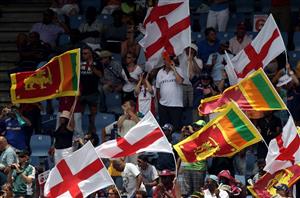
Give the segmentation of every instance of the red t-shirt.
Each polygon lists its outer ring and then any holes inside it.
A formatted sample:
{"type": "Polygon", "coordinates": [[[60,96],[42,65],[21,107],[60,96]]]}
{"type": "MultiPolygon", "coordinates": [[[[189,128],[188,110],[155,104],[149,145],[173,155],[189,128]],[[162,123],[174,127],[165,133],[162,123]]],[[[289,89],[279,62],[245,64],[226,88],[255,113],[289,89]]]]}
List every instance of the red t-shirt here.
{"type": "MultiPolygon", "coordinates": [[[[64,97],[60,97],[59,100],[59,112],[61,112],[65,110],[70,111],[74,102],[75,98],[74,96],[68,96],[64,97]]],[[[79,101],[78,100],[74,110],[74,113],[77,113],[82,111],[82,106],[81,106],[79,101]]]]}

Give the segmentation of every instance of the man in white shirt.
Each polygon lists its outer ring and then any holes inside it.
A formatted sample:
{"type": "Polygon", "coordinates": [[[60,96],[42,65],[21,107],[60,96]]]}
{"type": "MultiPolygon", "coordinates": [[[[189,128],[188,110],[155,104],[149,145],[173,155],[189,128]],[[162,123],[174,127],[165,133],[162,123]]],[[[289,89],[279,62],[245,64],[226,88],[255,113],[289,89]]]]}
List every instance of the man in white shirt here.
{"type": "Polygon", "coordinates": [[[159,106],[158,110],[160,121],[160,125],[162,126],[167,123],[171,123],[177,130],[179,127],[181,122],[181,118],[183,103],[183,95],[182,86],[183,80],[182,70],[178,67],[175,66],[174,60],[169,57],[164,57],[164,64],[163,68],[159,70],[156,78],[157,98],[159,102],[159,106]]]}
{"type": "Polygon", "coordinates": [[[237,27],[236,36],[235,36],[229,40],[229,50],[235,55],[237,54],[243,49],[252,41],[251,37],[247,35],[246,31],[246,27],[244,23],[242,22],[237,25],[237,27]]]}
{"type": "Polygon", "coordinates": [[[135,197],[135,194],[137,190],[139,190],[146,191],[145,187],[142,183],[142,176],[138,168],[134,164],[130,163],[124,163],[126,162],[122,159],[116,159],[112,162],[113,167],[118,171],[123,173],[121,173],[123,180],[123,186],[125,189],[127,193],[127,198],[131,198],[135,197]]]}
{"type": "Polygon", "coordinates": [[[203,191],[204,195],[204,198],[229,198],[229,196],[227,192],[221,189],[218,189],[219,184],[218,183],[218,177],[215,175],[209,175],[209,177],[207,178],[205,186],[208,188],[203,191]]]}

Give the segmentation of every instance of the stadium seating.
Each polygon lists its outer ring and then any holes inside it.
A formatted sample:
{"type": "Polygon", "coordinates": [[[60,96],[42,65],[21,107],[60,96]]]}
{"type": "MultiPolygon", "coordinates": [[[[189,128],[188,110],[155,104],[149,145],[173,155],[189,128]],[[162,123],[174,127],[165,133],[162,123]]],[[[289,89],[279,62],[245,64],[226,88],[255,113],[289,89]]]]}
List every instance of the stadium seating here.
{"type": "Polygon", "coordinates": [[[192,37],[192,41],[197,42],[198,42],[204,39],[204,33],[198,32],[192,32],[191,37],[192,37]]]}
{"type": "Polygon", "coordinates": [[[238,23],[243,22],[245,21],[245,17],[246,18],[244,13],[232,13],[234,14],[230,14],[229,23],[228,21],[227,31],[233,32],[236,31],[236,27],[238,23]]]}
{"type": "Polygon", "coordinates": [[[58,41],[57,42],[58,46],[62,46],[66,45],[70,43],[70,36],[67,34],[60,34],[58,38],[58,41]]]}
{"type": "Polygon", "coordinates": [[[300,32],[295,32],[294,34],[293,41],[295,46],[295,50],[298,51],[300,51],[300,32]]]}
{"type": "Polygon", "coordinates": [[[122,105],[121,96],[119,93],[106,93],[105,96],[105,101],[107,109],[107,110],[109,113],[122,114],[121,103],[122,105]]]}
{"type": "Polygon", "coordinates": [[[100,11],[102,7],[101,8],[102,4],[101,5],[102,1],[103,0],[84,0],[80,1],[80,9],[81,13],[84,13],[87,8],[91,6],[95,7],[96,9],[97,7],[97,11],[100,11]]]}
{"type": "Polygon", "coordinates": [[[221,42],[224,41],[229,41],[233,36],[234,38],[234,32],[217,32],[217,37],[221,42]]]}
{"type": "Polygon", "coordinates": [[[97,18],[99,21],[100,22],[105,25],[109,25],[112,24],[113,20],[112,16],[107,14],[100,14],[102,15],[98,15],[97,18]]]}
{"type": "Polygon", "coordinates": [[[250,13],[254,11],[254,0],[243,0],[245,1],[239,0],[235,0],[236,10],[237,12],[250,13]]]}
{"type": "Polygon", "coordinates": [[[31,156],[43,157],[47,157],[48,155],[48,150],[50,149],[51,145],[51,137],[48,135],[33,135],[31,138],[30,142],[30,146],[31,150],[32,151],[31,156]]]}
{"type": "Polygon", "coordinates": [[[296,67],[297,63],[300,59],[300,51],[289,51],[288,54],[289,58],[289,62],[292,68],[295,68],[296,67]]]}
{"type": "Polygon", "coordinates": [[[78,29],[80,25],[84,20],[84,16],[80,15],[76,15],[78,16],[71,16],[70,19],[70,28],[73,29],[78,29]]]}

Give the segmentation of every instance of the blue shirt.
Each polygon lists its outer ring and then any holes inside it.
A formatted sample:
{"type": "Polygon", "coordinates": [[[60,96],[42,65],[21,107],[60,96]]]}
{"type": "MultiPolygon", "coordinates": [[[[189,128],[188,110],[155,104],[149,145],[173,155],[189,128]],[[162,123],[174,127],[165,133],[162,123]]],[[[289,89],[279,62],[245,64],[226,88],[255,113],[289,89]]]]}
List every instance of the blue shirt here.
{"type": "Polygon", "coordinates": [[[220,43],[218,39],[213,45],[210,45],[206,39],[204,39],[197,43],[198,51],[198,57],[200,57],[204,63],[206,63],[210,54],[213,53],[217,52],[220,46],[220,43]]]}
{"type": "Polygon", "coordinates": [[[5,120],[0,121],[2,122],[1,125],[4,125],[5,135],[4,135],[10,145],[19,150],[23,150],[27,148],[26,145],[25,136],[25,132],[17,120],[17,119],[8,118],[5,120]]]}
{"type": "Polygon", "coordinates": [[[215,11],[221,11],[227,9],[229,6],[227,2],[223,2],[225,3],[214,3],[210,6],[210,10],[215,11]]]}

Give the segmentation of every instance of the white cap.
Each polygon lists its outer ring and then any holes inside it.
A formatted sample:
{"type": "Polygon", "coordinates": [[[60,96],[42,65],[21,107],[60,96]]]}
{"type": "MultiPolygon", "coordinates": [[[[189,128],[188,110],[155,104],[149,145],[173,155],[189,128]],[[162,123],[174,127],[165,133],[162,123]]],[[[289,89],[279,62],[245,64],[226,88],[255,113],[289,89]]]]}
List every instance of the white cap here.
{"type": "Polygon", "coordinates": [[[197,53],[198,49],[198,48],[196,44],[192,43],[191,43],[190,47],[196,51],[197,53]]]}
{"type": "Polygon", "coordinates": [[[292,81],[292,77],[287,74],[284,74],[284,75],[280,77],[276,86],[279,87],[280,87],[287,84],[291,81],[292,81]]]}

